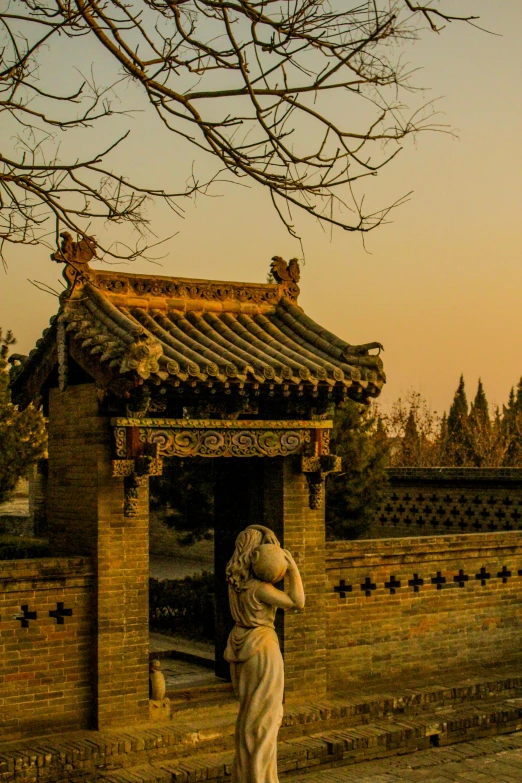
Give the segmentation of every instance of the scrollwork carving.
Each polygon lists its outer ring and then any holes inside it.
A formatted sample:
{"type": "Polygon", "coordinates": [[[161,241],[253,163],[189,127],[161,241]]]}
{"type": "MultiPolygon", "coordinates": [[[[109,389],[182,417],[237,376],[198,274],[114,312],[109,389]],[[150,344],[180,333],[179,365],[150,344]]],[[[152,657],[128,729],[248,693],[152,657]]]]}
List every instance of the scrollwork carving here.
{"type": "Polygon", "coordinates": [[[237,300],[241,302],[251,302],[255,304],[272,304],[277,302],[283,294],[289,300],[296,300],[299,294],[299,287],[291,277],[278,281],[278,285],[270,284],[238,284],[217,281],[213,282],[193,280],[165,279],[154,277],[121,277],[105,271],[90,270],[91,277],[96,278],[96,283],[101,289],[116,294],[136,294],[140,296],[163,296],[171,298],[194,299],[213,301],[237,300]]]}
{"type": "Polygon", "coordinates": [[[112,461],[112,477],[126,477],[132,475],[135,468],[134,459],[117,459],[112,461]]]}
{"type": "Polygon", "coordinates": [[[126,439],[126,427],[114,427],[115,448],[116,456],[119,458],[125,458],[127,454],[126,439]]]}
{"type": "Polygon", "coordinates": [[[325,455],[329,455],[330,451],[331,431],[326,429],[322,431],[322,453],[325,455]]]}
{"type": "Polygon", "coordinates": [[[163,457],[176,456],[180,457],[199,456],[210,457],[233,456],[242,457],[261,456],[276,457],[301,453],[306,437],[306,432],[298,430],[240,429],[236,430],[218,429],[160,429],[145,428],[141,431],[146,433],[146,441],[157,446],[159,455],[163,457]]]}

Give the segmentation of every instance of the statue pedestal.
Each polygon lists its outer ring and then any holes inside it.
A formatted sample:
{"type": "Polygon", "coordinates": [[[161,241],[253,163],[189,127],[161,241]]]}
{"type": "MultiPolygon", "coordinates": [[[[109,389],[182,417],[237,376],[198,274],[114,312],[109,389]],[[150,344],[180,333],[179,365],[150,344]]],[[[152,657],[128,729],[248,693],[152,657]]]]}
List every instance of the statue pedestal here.
{"type": "Polygon", "coordinates": [[[170,698],[165,698],[161,700],[149,700],[149,715],[150,721],[157,723],[163,722],[167,722],[170,720],[171,710],[170,698]]]}

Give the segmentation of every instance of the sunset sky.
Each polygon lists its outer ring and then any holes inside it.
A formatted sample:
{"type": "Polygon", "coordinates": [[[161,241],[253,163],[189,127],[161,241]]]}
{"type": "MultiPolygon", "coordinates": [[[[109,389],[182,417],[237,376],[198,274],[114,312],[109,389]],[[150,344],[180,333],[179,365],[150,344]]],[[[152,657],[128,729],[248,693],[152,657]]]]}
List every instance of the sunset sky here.
{"type": "MultiPolygon", "coordinates": [[[[391,215],[392,222],[365,236],[365,247],[359,235],[335,230],[331,237],[310,219],[299,219],[305,252],[300,302],[310,317],[353,344],[377,340],[385,345],[383,357],[388,382],[380,398],[384,407],[412,388],[421,392],[438,412],[449,407],[461,373],[465,375],[469,397],[474,394],[478,378],[482,378],[490,403],[502,404],[522,373],[522,54],[522,3],[516,0],[446,0],[446,6],[459,13],[473,12],[481,17],[481,24],[497,36],[457,24],[404,49],[411,64],[424,69],[415,76],[417,83],[430,89],[427,98],[441,97],[442,120],[458,133],[458,140],[446,134],[427,133],[408,143],[395,161],[365,187],[369,203],[379,206],[413,190],[410,200],[391,215]]],[[[159,237],[176,234],[164,247],[160,267],[143,260],[122,268],[134,272],[232,280],[265,281],[272,255],[302,256],[300,245],[286,233],[263,190],[224,183],[214,190],[215,198],[201,198],[187,205],[183,221],[161,206],[151,211],[152,228],[159,237]]],[[[17,352],[28,353],[57,307],[56,298],[35,288],[28,280],[38,280],[58,289],[61,270],[50,260],[47,248],[19,248],[7,254],[8,270],[0,279],[0,325],[13,330],[18,339],[17,352]]],[[[180,169],[190,169],[192,152],[145,115],[135,121],[136,130],[115,161],[137,178],[146,175],[164,188],[180,169]]]]}

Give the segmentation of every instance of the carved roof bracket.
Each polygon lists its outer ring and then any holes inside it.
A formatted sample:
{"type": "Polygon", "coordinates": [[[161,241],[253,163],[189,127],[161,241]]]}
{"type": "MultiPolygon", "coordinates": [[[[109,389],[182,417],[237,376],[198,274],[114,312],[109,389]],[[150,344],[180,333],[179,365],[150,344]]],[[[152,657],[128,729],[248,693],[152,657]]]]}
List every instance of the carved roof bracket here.
{"type": "Polygon", "coordinates": [[[311,509],[316,510],[321,508],[324,501],[326,477],[331,473],[339,473],[342,469],[341,457],[329,454],[322,454],[324,455],[309,457],[303,456],[301,460],[301,470],[306,476],[309,487],[309,505],[311,509]]]}
{"type": "Polygon", "coordinates": [[[139,496],[139,488],[143,486],[150,476],[162,475],[163,469],[163,459],[152,456],[141,456],[134,459],[117,459],[112,461],[112,473],[113,477],[124,477],[124,516],[129,517],[137,516],[139,512],[138,502],[139,496]]]}

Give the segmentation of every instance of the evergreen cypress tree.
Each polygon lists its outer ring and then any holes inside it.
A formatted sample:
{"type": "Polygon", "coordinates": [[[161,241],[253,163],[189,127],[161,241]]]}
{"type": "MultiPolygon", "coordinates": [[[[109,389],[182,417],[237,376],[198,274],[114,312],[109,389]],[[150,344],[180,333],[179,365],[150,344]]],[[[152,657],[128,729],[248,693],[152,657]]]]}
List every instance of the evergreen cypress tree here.
{"type": "Polygon", "coordinates": [[[505,450],[503,464],[507,467],[517,467],[522,466],[522,377],[518,382],[516,394],[513,388],[511,389],[507,406],[503,407],[502,430],[502,434],[505,450]]]}
{"type": "Polygon", "coordinates": [[[491,427],[491,423],[489,411],[489,407],[481,379],[479,378],[477,390],[475,398],[471,405],[469,419],[480,425],[482,427],[487,429],[491,427]]]}
{"type": "Polygon", "coordinates": [[[440,422],[440,426],[435,446],[435,452],[438,458],[436,460],[436,464],[445,466],[448,455],[448,425],[446,412],[444,411],[440,422]]]}
{"type": "Polygon", "coordinates": [[[328,537],[336,539],[352,539],[362,536],[372,522],[380,501],[381,493],[387,482],[386,469],[388,462],[389,441],[382,422],[372,409],[349,399],[337,409],[334,420],[332,452],[342,457],[343,474],[332,474],[327,478],[326,493],[326,527],[328,537]]]}
{"type": "Polygon", "coordinates": [[[518,412],[522,412],[522,377],[518,381],[515,402],[515,408],[518,412]]]}
{"type": "Polygon", "coordinates": [[[150,478],[150,510],[161,514],[162,521],[177,532],[180,544],[191,545],[198,541],[211,538],[214,527],[214,505],[215,481],[214,460],[201,457],[193,457],[186,459],[175,459],[165,460],[162,475],[150,478]]]}
{"type": "Polygon", "coordinates": [[[458,387],[455,393],[453,401],[448,414],[448,433],[450,437],[458,437],[464,429],[468,418],[468,406],[463,375],[461,374],[458,387]]]}
{"type": "Polygon", "coordinates": [[[481,467],[491,464],[492,454],[494,447],[492,436],[492,430],[488,404],[481,379],[479,379],[476,396],[472,403],[468,421],[469,453],[469,458],[472,465],[477,467],[481,467]]]}
{"type": "Polygon", "coordinates": [[[468,461],[469,455],[468,412],[468,406],[463,375],[461,374],[458,387],[455,393],[453,401],[449,411],[447,422],[448,434],[446,456],[446,464],[459,466],[466,465],[468,461]]]}
{"type": "Polygon", "coordinates": [[[505,425],[509,424],[513,417],[515,413],[516,409],[516,400],[514,388],[512,386],[509,395],[508,402],[507,406],[503,405],[503,410],[502,419],[505,425]]]}
{"type": "Polygon", "coordinates": [[[12,404],[9,386],[8,357],[10,347],[16,341],[9,330],[5,336],[0,328],[0,502],[6,502],[14,489],[19,478],[24,475],[29,467],[42,457],[46,446],[46,430],[45,421],[41,413],[31,405],[21,412],[12,404]]]}

